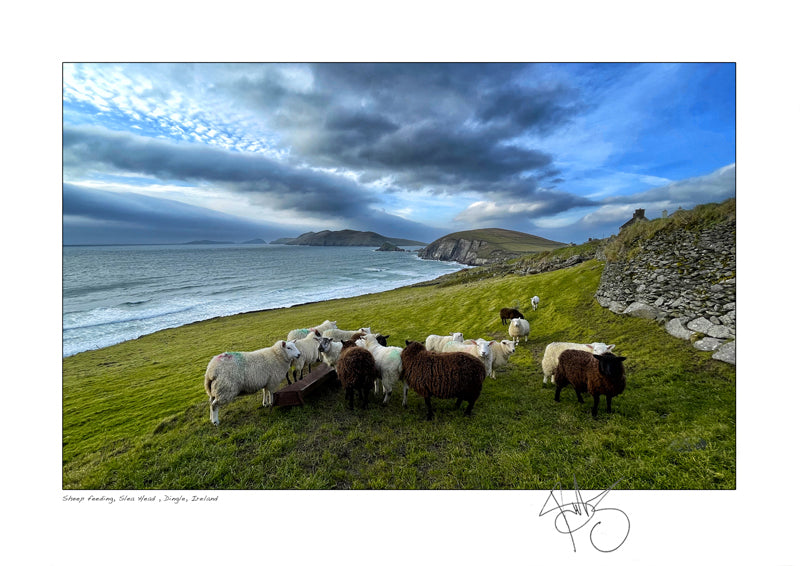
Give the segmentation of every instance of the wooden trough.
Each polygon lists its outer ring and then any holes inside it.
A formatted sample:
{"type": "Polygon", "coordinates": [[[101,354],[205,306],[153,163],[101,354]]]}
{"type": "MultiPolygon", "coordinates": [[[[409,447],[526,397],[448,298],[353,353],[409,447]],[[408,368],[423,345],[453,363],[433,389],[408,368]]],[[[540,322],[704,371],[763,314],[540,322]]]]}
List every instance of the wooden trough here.
{"type": "Polygon", "coordinates": [[[289,385],[273,393],[273,406],[293,406],[304,405],[307,396],[327,382],[332,378],[336,379],[336,374],[335,369],[322,362],[307,375],[303,379],[289,385]]]}

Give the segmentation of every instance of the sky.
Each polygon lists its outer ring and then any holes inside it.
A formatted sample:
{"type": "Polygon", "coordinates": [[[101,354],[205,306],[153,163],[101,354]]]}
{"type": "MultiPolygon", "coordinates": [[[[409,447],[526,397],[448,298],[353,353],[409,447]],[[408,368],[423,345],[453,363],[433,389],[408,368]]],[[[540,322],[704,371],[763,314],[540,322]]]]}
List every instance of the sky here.
{"type": "Polygon", "coordinates": [[[510,63],[353,63],[138,63],[63,63],[62,235],[64,244],[178,243],[202,239],[234,242],[295,236],[308,231],[354,229],[428,242],[454,231],[492,227],[516,230],[566,243],[611,236],[641,207],[648,218],[736,196],[736,66],[732,63],[510,63]]]}

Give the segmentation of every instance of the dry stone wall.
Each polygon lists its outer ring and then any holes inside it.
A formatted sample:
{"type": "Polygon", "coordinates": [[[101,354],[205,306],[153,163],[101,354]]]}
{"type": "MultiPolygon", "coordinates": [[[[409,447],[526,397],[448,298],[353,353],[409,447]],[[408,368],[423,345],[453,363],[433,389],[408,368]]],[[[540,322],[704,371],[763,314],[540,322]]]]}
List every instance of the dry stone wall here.
{"type": "Polygon", "coordinates": [[[666,331],[674,336],[692,341],[695,348],[714,352],[713,358],[735,364],[736,306],[735,220],[718,224],[704,230],[673,230],[660,232],[651,238],[640,242],[640,248],[629,257],[606,262],[600,285],[595,296],[600,305],[616,313],[657,320],[664,323],[666,331]]]}

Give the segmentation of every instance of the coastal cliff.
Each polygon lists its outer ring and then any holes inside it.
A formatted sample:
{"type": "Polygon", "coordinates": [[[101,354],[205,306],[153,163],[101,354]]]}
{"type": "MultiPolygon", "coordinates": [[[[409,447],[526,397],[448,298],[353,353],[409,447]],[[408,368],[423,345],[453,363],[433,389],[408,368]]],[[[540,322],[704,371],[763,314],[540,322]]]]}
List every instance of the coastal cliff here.
{"type": "Polygon", "coordinates": [[[521,255],[552,250],[566,246],[566,244],[549,240],[525,233],[495,228],[452,233],[433,242],[417,252],[421,259],[432,259],[444,261],[454,261],[473,266],[481,266],[501,262],[521,255]]]}

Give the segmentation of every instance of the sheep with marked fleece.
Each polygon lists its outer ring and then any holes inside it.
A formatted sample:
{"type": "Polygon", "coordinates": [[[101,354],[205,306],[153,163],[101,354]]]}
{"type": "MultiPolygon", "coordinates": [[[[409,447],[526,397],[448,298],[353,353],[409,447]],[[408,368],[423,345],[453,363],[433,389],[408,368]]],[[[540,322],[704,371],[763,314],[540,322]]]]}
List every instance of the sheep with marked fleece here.
{"type": "Polygon", "coordinates": [[[553,384],[555,371],[558,364],[558,359],[562,352],[568,349],[585,351],[597,354],[602,354],[606,352],[610,352],[616,346],[613,344],[609,345],[601,342],[585,343],[565,342],[554,342],[547,345],[543,356],[541,364],[544,376],[543,383],[547,384],[548,377],[553,384]]]}
{"type": "Polygon", "coordinates": [[[442,348],[442,352],[463,352],[474,356],[484,364],[485,372],[485,376],[491,375],[492,359],[493,352],[488,341],[481,339],[469,339],[462,342],[449,341],[442,348]]]}
{"type": "Polygon", "coordinates": [[[362,408],[367,408],[369,393],[377,379],[381,378],[380,372],[371,353],[364,348],[357,346],[354,341],[344,341],[342,345],[342,351],[336,364],[337,377],[345,389],[345,399],[348,403],[348,408],[353,410],[355,391],[360,396],[362,408]]]}
{"type": "Polygon", "coordinates": [[[507,364],[511,355],[514,354],[516,345],[512,340],[505,340],[497,341],[493,340],[488,343],[492,351],[491,361],[491,377],[496,380],[496,369],[507,364]]]}
{"type": "Polygon", "coordinates": [[[431,397],[457,399],[456,408],[464,401],[468,401],[464,415],[472,415],[472,409],[481,391],[485,377],[485,368],[482,362],[473,356],[463,352],[440,353],[427,351],[423,343],[406,340],[406,345],[401,354],[403,370],[402,377],[405,383],[404,389],[410,388],[425,399],[427,410],[427,420],[431,420],[433,416],[431,397]]]}
{"type": "Polygon", "coordinates": [[[273,346],[250,352],[226,352],[213,357],[207,367],[204,379],[204,388],[209,397],[211,422],[215,425],[219,424],[219,408],[233,401],[237,396],[254,393],[263,389],[262,406],[272,406],[272,393],[277,390],[281,382],[285,379],[292,361],[300,357],[301,354],[294,342],[279,340],[273,346]]]}
{"type": "Polygon", "coordinates": [[[425,343],[426,350],[432,351],[441,352],[443,347],[446,343],[451,341],[460,342],[464,341],[463,333],[459,332],[455,332],[445,336],[432,334],[427,337],[425,343]]]}
{"type": "Polygon", "coordinates": [[[510,323],[508,331],[509,335],[516,344],[518,344],[521,337],[524,337],[527,343],[530,330],[530,325],[527,320],[520,318],[513,318],[510,323]]]}
{"type": "Polygon", "coordinates": [[[611,413],[611,404],[612,398],[622,393],[626,386],[626,380],[624,368],[622,362],[627,358],[608,352],[600,355],[580,350],[565,350],[559,357],[559,361],[555,374],[555,382],[556,386],[555,401],[560,402],[560,392],[565,386],[570,385],[574,387],[579,402],[583,403],[582,393],[587,392],[593,397],[594,403],[591,412],[592,416],[596,419],[601,395],[606,395],[607,412],[611,413]]]}
{"type": "Polygon", "coordinates": [[[380,372],[380,379],[375,381],[375,394],[379,396],[379,388],[382,388],[384,394],[382,404],[386,407],[391,396],[395,384],[399,381],[402,374],[402,363],[401,356],[402,348],[394,346],[387,346],[380,343],[378,339],[380,335],[368,334],[365,337],[356,341],[357,345],[366,349],[371,353],[380,372]]]}
{"type": "Polygon", "coordinates": [[[311,332],[315,330],[321,335],[325,331],[329,329],[337,328],[336,321],[325,320],[323,323],[314,327],[295,329],[289,332],[287,337],[287,341],[304,338],[311,332]]]}

